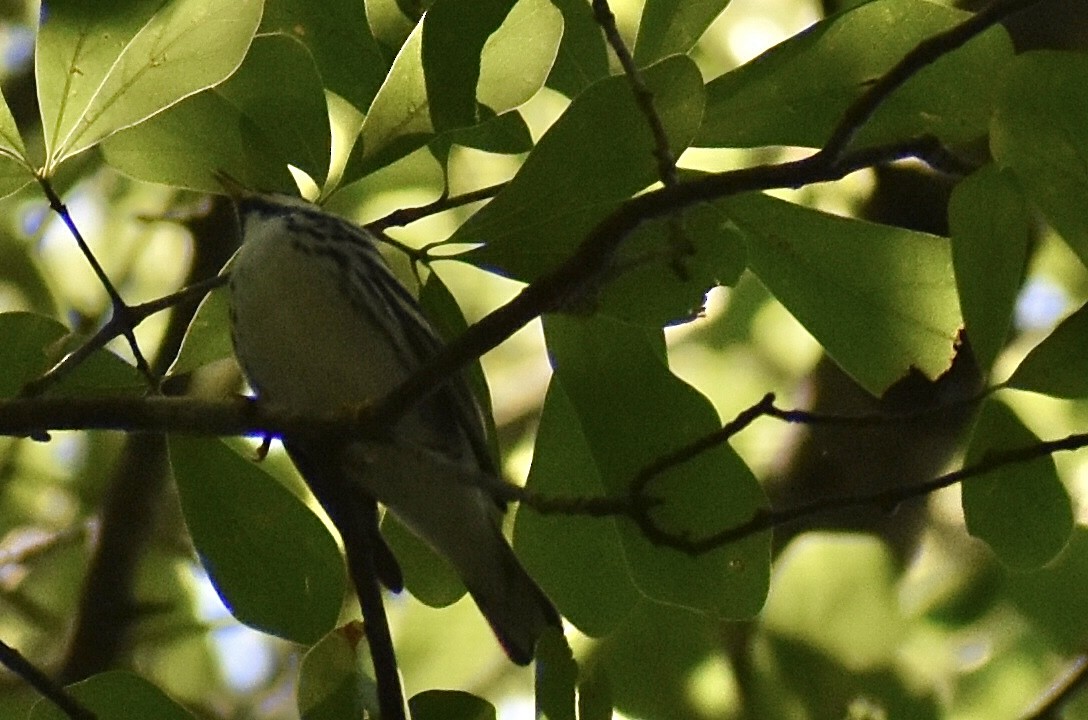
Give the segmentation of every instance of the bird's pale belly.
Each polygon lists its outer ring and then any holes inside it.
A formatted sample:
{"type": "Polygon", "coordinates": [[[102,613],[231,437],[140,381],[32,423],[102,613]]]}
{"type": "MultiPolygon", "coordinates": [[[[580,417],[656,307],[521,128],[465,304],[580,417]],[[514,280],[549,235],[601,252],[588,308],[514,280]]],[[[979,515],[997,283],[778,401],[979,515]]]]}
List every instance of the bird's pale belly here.
{"type": "Polygon", "coordinates": [[[333,258],[306,257],[279,238],[268,238],[244,245],[235,267],[240,274],[232,285],[232,306],[236,351],[252,386],[265,401],[295,412],[325,413],[373,399],[395,386],[406,375],[403,366],[370,317],[354,309],[342,290],[338,269],[333,258]]]}

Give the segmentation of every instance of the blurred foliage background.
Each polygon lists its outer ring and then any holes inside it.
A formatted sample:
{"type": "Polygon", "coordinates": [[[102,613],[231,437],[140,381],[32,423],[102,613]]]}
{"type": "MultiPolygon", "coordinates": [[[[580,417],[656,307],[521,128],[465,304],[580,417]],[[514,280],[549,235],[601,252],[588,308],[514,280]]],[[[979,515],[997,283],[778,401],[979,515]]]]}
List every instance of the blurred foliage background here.
{"type": "MultiPolygon", "coordinates": [[[[618,716],[637,718],[1017,718],[1088,650],[1088,538],[1082,526],[1084,456],[1070,453],[1053,458],[1078,523],[1058,557],[1038,568],[1012,569],[965,528],[958,486],[894,508],[816,517],[775,531],[769,596],[751,619],[720,619],[658,602],[611,583],[607,570],[584,592],[588,622],[612,612],[602,638],[567,629],[587,686],[611,698],[618,716]]],[[[280,718],[299,717],[298,684],[305,647],[247,627],[231,616],[196,557],[159,438],[102,432],[56,432],[49,443],[0,437],[0,638],[65,683],[117,667],[132,669],[202,718],[280,718]]],[[[751,272],[745,272],[729,287],[715,287],[698,316],[665,328],[668,367],[708,399],[724,421],[773,391],[784,407],[805,407],[832,414],[911,413],[971,397],[987,382],[964,352],[941,380],[909,376],[877,401],[824,355],[820,345],[751,272]]],[[[128,141],[74,155],[51,179],[100,263],[130,304],[151,300],[217,271],[237,246],[230,209],[222,197],[137,180],[117,170],[128,141]]],[[[851,427],[793,427],[764,418],[731,443],[777,507],[930,479],[963,458],[974,414],[963,406],[916,423],[851,427]]],[[[55,318],[77,336],[95,329],[109,313],[109,299],[36,183],[0,201],[0,313],[24,311],[55,318]]],[[[438,610],[405,593],[387,600],[408,696],[432,688],[462,689],[495,702],[500,718],[532,717],[532,672],[508,663],[468,598],[438,610]]],[[[327,206],[362,223],[437,199],[509,180],[523,165],[527,152],[486,152],[453,139],[445,167],[422,148],[362,177],[331,198],[327,206]]],[[[776,193],[789,201],[828,212],[947,237],[950,181],[913,162],[854,173],[842,181],[776,193]]],[[[506,476],[522,482],[530,475],[551,368],[539,319],[483,358],[506,476]]],[[[1000,348],[990,380],[1004,380],[1035,345],[1088,297],[1088,275],[1076,254],[1050,227],[1037,222],[1007,344],[1000,348]]],[[[705,81],[720,76],[827,16],[857,4],[799,0],[732,0],[689,51],[705,81]]],[[[11,1],[0,7],[0,87],[32,155],[43,144],[33,64],[38,5],[11,1]]],[[[1053,0],[1009,28],[1018,51],[1048,47],[1083,52],[1088,45],[1088,15],[1078,0],[1053,0]]],[[[470,323],[513,297],[524,284],[463,262],[436,261],[431,266],[470,323]]],[[[1004,399],[1031,436],[1056,438],[1082,430],[1088,417],[1084,401],[1017,392],[1004,399]]],[[[135,336],[157,371],[170,365],[194,308],[181,307],[140,324],[135,336]]],[[[716,171],[799,156],[791,147],[688,149],[679,161],[686,170],[716,171]]],[[[214,399],[244,390],[237,368],[226,359],[168,381],[168,389],[214,399]]],[[[388,232],[400,243],[420,249],[459,230],[476,207],[451,210],[388,232]]],[[[571,104],[560,83],[549,84],[517,108],[535,142],[571,104]]],[[[414,24],[401,11],[412,4],[378,0],[365,3],[384,50],[400,45],[414,24]]],[[[37,698],[17,677],[0,674],[0,718],[26,717],[37,698]]],[[[277,446],[261,466],[299,498],[307,493],[277,446]]],[[[645,11],[641,2],[613,2],[619,29],[633,46],[645,11]]],[[[1076,697],[1060,717],[1088,717],[1088,699],[1076,697]]],[[[358,122],[347,101],[331,101],[346,128],[358,122]]],[[[413,284],[412,268],[403,254],[389,252],[390,262],[413,284]]],[[[268,4],[265,23],[288,17],[288,3],[268,4]]],[[[338,618],[345,623],[358,613],[349,600],[338,618]]],[[[127,345],[114,341],[109,349],[131,361],[127,345]]],[[[242,455],[254,453],[255,442],[236,441],[242,455]]]]}

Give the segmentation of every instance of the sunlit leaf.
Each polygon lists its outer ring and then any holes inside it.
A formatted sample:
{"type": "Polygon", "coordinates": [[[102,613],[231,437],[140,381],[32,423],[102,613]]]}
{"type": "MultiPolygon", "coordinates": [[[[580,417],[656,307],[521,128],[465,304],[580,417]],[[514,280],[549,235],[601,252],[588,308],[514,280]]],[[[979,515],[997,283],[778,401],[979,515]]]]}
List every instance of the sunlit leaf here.
{"type": "Polygon", "coordinates": [[[226,172],[246,186],[265,191],[294,192],[296,185],[288,169],[289,164],[306,171],[318,184],[324,180],[330,157],[329,117],[321,81],[308,50],[298,41],[286,35],[269,35],[256,38],[242,66],[228,81],[186,99],[145,122],[110,137],[102,144],[108,162],[119,170],[141,179],[211,192],[223,191],[213,173],[226,172]]]}
{"type": "Polygon", "coordinates": [[[228,292],[226,288],[218,288],[210,293],[202,300],[187,329],[177,356],[167,375],[183,375],[213,362],[233,357],[230,329],[228,292]]]}
{"type": "Polygon", "coordinates": [[[644,66],[673,54],[684,54],[691,50],[709,26],[728,5],[730,0],[648,0],[644,6],[633,57],[638,65],[644,66]]]}
{"type": "MultiPolygon", "coordinates": [[[[966,19],[968,13],[921,0],[878,0],[857,4],[788,39],[752,61],[711,81],[707,86],[707,118],[694,144],[699,146],[750,147],[765,145],[822,146],[847,107],[919,42],[966,19]]],[[[890,96],[859,132],[855,142],[859,147],[931,134],[950,144],[980,138],[986,133],[997,89],[1003,76],[1002,67],[1012,58],[1012,45],[1004,29],[994,28],[926,67],[890,96]]]]}
{"type": "Polygon", "coordinates": [[[561,11],[563,18],[563,35],[554,64],[546,84],[572,99],[592,83],[605,78],[609,75],[608,50],[600,26],[595,20],[589,3],[582,0],[552,0],[552,4],[561,11]]]}
{"type": "Polygon", "coordinates": [[[477,99],[493,111],[499,114],[524,104],[544,85],[555,59],[563,32],[563,16],[549,0],[522,0],[514,5],[499,30],[488,38],[481,55],[477,99]]]}
{"type": "Polygon", "coordinates": [[[986,166],[957,185],[953,191],[948,209],[954,268],[966,330],[975,356],[984,372],[990,368],[1006,340],[1017,295],[1025,273],[1030,239],[1030,220],[1022,194],[1009,177],[992,166],[986,166]]]}
{"type": "Polygon", "coordinates": [[[10,195],[30,182],[34,179],[31,164],[28,158],[23,140],[5,98],[0,93],[0,198],[10,195]]]}
{"type": "Polygon", "coordinates": [[[343,177],[348,183],[425,145],[434,135],[478,124],[481,120],[477,102],[482,102],[499,115],[527,101],[542,86],[553,61],[562,31],[562,17],[544,0],[499,0],[489,3],[465,3],[454,0],[440,0],[433,5],[402,46],[367,115],[343,177]]]}
{"type": "Polygon", "coordinates": [[[1084,352],[1088,339],[1088,306],[1082,306],[1059,324],[1041,343],[1028,354],[1008,381],[1009,387],[1065,398],[1077,398],[1088,397],[1088,355],[1084,352]]]}
{"type": "Polygon", "coordinates": [[[913,367],[933,379],[949,368],[961,322],[949,243],[945,238],[826,214],[763,195],[751,194],[725,200],[721,205],[747,238],[748,266],[777,298],[820,343],[837,364],[876,397],[913,367]]]}
{"type": "Polygon", "coordinates": [[[1047,220],[1080,257],[1083,262],[1088,261],[1088,216],[1084,211],[1088,190],[1088,124],[1083,111],[1088,104],[1088,87],[1082,81],[1088,71],[1088,56],[1070,52],[1033,52],[1018,56],[1003,78],[1005,84],[993,123],[991,147],[998,164],[1013,171],[1029,198],[1042,210],[1047,220]]]}
{"type": "Polygon", "coordinates": [[[344,565],[337,544],[321,520],[294,495],[252,462],[244,459],[219,440],[174,436],[170,438],[170,458],[187,526],[202,562],[225,605],[239,621],[256,628],[306,645],[317,641],[334,626],[343,600],[345,585],[344,565]]]}
{"type": "MultiPolygon", "coordinates": [[[[980,476],[965,480],[961,486],[963,509],[968,531],[991,546],[1003,563],[1017,569],[1039,568],[1050,561],[1064,548],[1071,535],[1074,519],[1071,500],[1059,478],[1053,458],[1046,456],[1024,463],[1010,463],[980,476]]],[[[984,460],[988,453],[1037,445],[1040,441],[1007,406],[997,401],[987,401],[978,420],[965,460],[966,467],[984,460]]]]}
{"type": "Polygon", "coordinates": [[[107,8],[75,0],[55,0],[43,12],[36,54],[36,71],[46,146],[46,171],[51,173],[60,163],[120,129],[134,125],[190,95],[221,82],[237,68],[246,53],[260,19],[263,3],[257,0],[222,3],[211,0],[172,0],[164,4],[153,0],[130,0],[107,8]]]}

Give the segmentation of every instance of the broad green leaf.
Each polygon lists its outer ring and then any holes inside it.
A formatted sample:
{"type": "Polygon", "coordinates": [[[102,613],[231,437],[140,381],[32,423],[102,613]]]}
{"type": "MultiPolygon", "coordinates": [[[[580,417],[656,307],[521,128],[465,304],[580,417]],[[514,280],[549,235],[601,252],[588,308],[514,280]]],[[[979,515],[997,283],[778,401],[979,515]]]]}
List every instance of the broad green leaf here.
{"type": "Polygon", "coordinates": [[[498,114],[519,106],[531,99],[544,84],[554,63],[563,32],[563,14],[548,0],[522,0],[514,5],[499,30],[489,37],[480,56],[480,72],[477,91],[478,101],[498,114]]]}
{"type": "Polygon", "coordinates": [[[298,707],[301,720],[340,720],[346,718],[362,718],[366,709],[372,717],[377,717],[377,688],[374,679],[362,668],[369,668],[369,661],[364,664],[363,659],[369,660],[362,622],[352,622],[333,630],[307,651],[302,660],[298,681],[298,707]]]}
{"type": "Polygon", "coordinates": [[[708,203],[684,209],[673,216],[642,223],[623,244],[616,255],[615,267],[624,268],[604,289],[599,300],[599,312],[627,321],[659,327],[693,319],[702,311],[707,291],[717,285],[734,285],[745,268],[745,245],[743,236],[720,208],[708,203]]]}
{"type": "MultiPolygon", "coordinates": [[[[595,637],[604,636],[620,623],[639,597],[626,564],[616,519],[591,518],[560,514],[542,515],[528,507],[521,507],[517,514],[514,531],[514,547],[527,568],[568,620],[584,633],[595,637]],[[600,591],[601,587],[609,588],[607,594],[600,591]]],[[[581,420],[560,378],[554,377],[548,388],[537,431],[532,463],[526,485],[528,490],[547,497],[601,497],[605,490],[598,465],[581,424],[581,420]]]]}
{"type": "Polygon", "coordinates": [[[676,607],[650,602],[643,599],[625,619],[623,625],[593,648],[593,671],[607,673],[612,698],[626,717],[655,718],[676,718],[689,716],[680,709],[691,708],[693,681],[699,669],[726,662],[722,633],[724,626],[718,618],[676,607]]]}
{"type": "Polygon", "coordinates": [[[445,607],[459,600],[465,593],[464,585],[450,563],[399,521],[392,513],[386,512],[381,523],[382,534],[395,556],[402,570],[406,589],[419,601],[431,607],[445,607]]]}
{"type": "Polygon", "coordinates": [[[1063,398],[1079,398],[1088,397],[1088,355],[1084,352],[1088,339],[1088,305],[1081,307],[1064,320],[1035,348],[1024,359],[1008,381],[1010,387],[1063,398]]]}
{"type": "Polygon", "coordinates": [[[1025,273],[1030,239],[1030,220],[1024,198],[1010,178],[990,164],[958,183],[953,191],[948,208],[953,262],[967,334],[979,366],[986,373],[1006,341],[1017,295],[1025,273]]]}
{"type": "MultiPolygon", "coordinates": [[[[606,494],[628,497],[635,478],[645,466],[721,427],[721,422],[708,400],[671,373],[664,361],[661,331],[645,331],[602,318],[594,320],[550,316],[545,319],[545,335],[557,378],[570,401],[606,494]]],[[[761,533],[696,556],[654,544],[631,521],[615,519],[632,582],[650,599],[728,618],[749,617],[760,609],[767,589],[769,570],[769,533],[761,533]]],[[[653,514],[654,523],[664,532],[691,538],[704,537],[744,522],[767,501],[750,471],[729,446],[722,444],[656,476],[646,491],[664,502],[653,514]]]]}
{"type": "Polygon", "coordinates": [[[464,691],[450,690],[426,690],[409,699],[408,706],[412,720],[496,720],[496,710],[488,701],[464,691]]]}
{"type": "Polygon", "coordinates": [[[1088,634],[1088,594],[1073,591],[1088,584],[1088,529],[1079,524],[1074,527],[1070,541],[1054,561],[1039,569],[1004,574],[1008,595],[1016,605],[1017,611],[1045,636],[1058,651],[1075,655],[1083,647],[1088,634]]]}
{"type": "Polygon", "coordinates": [[[762,616],[767,628],[777,635],[808,643],[857,671],[868,670],[893,661],[898,651],[898,642],[907,628],[897,597],[897,563],[888,547],[876,537],[858,534],[810,533],[787,546],[776,564],[776,575],[762,616]]]}
{"type": "Polygon", "coordinates": [[[555,61],[546,83],[548,87],[552,88],[572,99],[594,82],[606,78],[609,74],[608,50],[600,26],[595,20],[589,3],[582,0],[552,0],[552,4],[559,9],[563,17],[563,35],[555,61]]]}
{"type": "Polygon", "coordinates": [[[263,3],[257,0],[221,3],[210,0],[172,0],[163,4],[145,0],[129,0],[122,9],[111,5],[107,10],[77,0],[63,0],[49,3],[40,31],[36,57],[36,70],[46,143],[46,173],[51,174],[64,159],[83,151],[114,132],[132,126],[192,94],[221,82],[237,69],[249,47],[261,15],[263,3]]]}
{"type": "Polygon", "coordinates": [[[6,291],[15,290],[25,304],[20,303],[20,309],[25,309],[51,316],[56,313],[56,301],[42,268],[39,263],[37,250],[34,246],[7,229],[0,229],[0,282],[7,286],[6,291]]]}
{"type": "Polygon", "coordinates": [[[230,332],[229,305],[228,288],[222,287],[211,292],[202,300],[187,329],[177,356],[167,374],[168,376],[181,375],[192,372],[198,368],[234,356],[230,332]]]}
{"type": "Polygon", "coordinates": [[[529,152],[533,146],[531,133],[521,114],[516,111],[510,111],[502,115],[484,121],[477,125],[452,131],[438,135],[428,146],[429,151],[445,165],[452,145],[459,145],[498,154],[516,154],[529,152]]]}
{"type": "Polygon", "coordinates": [[[295,192],[296,184],[287,168],[288,163],[303,170],[319,183],[324,179],[330,160],[330,133],[328,112],[319,74],[306,47],[288,35],[267,35],[256,38],[242,66],[227,82],[188,98],[147,121],[108,138],[102,147],[108,162],[121,171],[141,179],[211,192],[223,191],[212,173],[226,172],[246,186],[267,191],[295,192]]]}
{"type": "MultiPolygon", "coordinates": [[[[966,19],[968,13],[921,0],[877,0],[857,5],[816,24],[737,69],[715,79],[707,85],[707,119],[694,143],[699,146],[748,147],[771,145],[822,146],[848,106],[919,42],[966,19]]],[[[985,136],[1004,66],[1012,57],[1012,45],[1004,29],[994,28],[921,70],[889,98],[859,132],[854,145],[865,146],[932,134],[950,145],[985,136]]]]}
{"type": "Polygon", "coordinates": [[[402,46],[384,82],[373,101],[343,176],[347,184],[418,149],[438,134],[478,124],[481,120],[477,102],[483,102],[498,116],[524,103],[542,86],[553,61],[562,31],[562,20],[558,13],[542,0],[495,0],[469,4],[456,0],[440,0],[433,5],[402,46]]]}
{"type": "MultiPolygon", "coordinates": [[[[27,312],[0,313],[0,367],[5,369],[0,375],[0,398],[10,398],[16,396],[24,385],[40,376],[87,339],[72,335],[66,327],[51,318],[27,312]]],[[[99,350],[91,355],[81,364],[48,389],[47,396],[83,396],[139,393],[146,389],[146,382],[136,369],[109,351],[99,350]]]]}
{"type": "Polygon", "coordinates": [[[961,322],[949,243],[946,238],[830,215],[757,193],[731,198],[719,204],[746,236],[749,268],[788,311],[815,337],[839,366],[876,397],[914,368],[933,380],[949,368],[961,322]]]}
{"type": "MultiPolygon", "coordinates": [[[[193,716],[185,709],[166,695],[163,691],[138,675],[125,671],[107,671],[67,687],[67,692],[95,715],[98,720],[145,720],[152,717],[158,720],[193,720],[193,716]]],[[[48,701],[43,699],[35,705],[28,720],[68,720],[70,716],[48,701]]]]}
{"type": "Polygon", "coordinates": [[[245,460],[220,440],[175,436],[170,438],[170,458],[187,526],[202,562],[225,605],[239,621],[257,629],[304,644],[312,644],[328,632],[337,620],[344,596],[345,584],[344,566],[337,544],[321,520],[298,498],[252,462],[245,460]]]}
{"type": "MultiPolygon", "coordinates": [[[[620,202],[657,180],[657,164],[653,155],[654,141],[644,116],[639,111],[625,77],[614,77],[600,81],[578,96],[538,143],[512,182],[493,200],[461,226],[450,239],[454,243],[488,243],[463,257],[471,263],[500,268],[505,274],[527,281],[562,261],[591,228],[620,202]]],[[[675,155],[684,149],[697,129],[702,114],[703,88],[698,68],[687,57],[674,56],[646,69],[644,76],[675,155]]]]}
{"type": "MultiPolygon", "coordinates": [[[[305,44],[314,58],[326,88],[342,97],[363,113],[367,111],[388,70],[388,63],[379,45],[372,34],[365,3],[358,0],[327,0],[317,3],[312,0],[266,0],[261,25],[261,32],[290,34],[305,44]]],[[[278,80],[278,76],[272,75],[268,80],[278,80]]]]}
{"type": "Polygon", "coordinates": [[[27,155],[23,140],[5,98],[0,93],[0,198],[10,195],[29,183],[34,179],[32,167],[27,155]]]}
{"type": "Polygon", "coordinates": [[[670,55],[688,53],[712,23],[729,4],[729,0],[647,0],[643,10],[634,51],[634,59],[639,66],[648,65],[670,55]]]}
{"type": "Polygon", "coordinates": [[[614,717],[611,687],[607,674],[603,668],[594,667],[589,669],[589,674],[578,682],[578,720],[610,720],[614,717]]]}
{"type": "MultiPolygon", "coordinates": [[[[1060,480],[1052,457],[1046,456],[1029,462],[1008,464],[981,476],[965,480],[961,487],[963,509],[968,531],[991,546],[1003,563],[1015,569],[1029,569],[1044,566],[1064,548],[1071,535],[1074,519],[1071,500],[1060,480]]],[[[1006,405],[990,399],[983,407],[965,458],[965,467],[983,461],[989,453],[1037,445],[1040,441],[1006,405]]]]}
{"type": "Polygon", "coordinates": [[[1082,81],[1088,72],[1088,56],[1078,53],[1041,51],[1021,54],[1002,77],[1005,83],[993,121],[991,147],[994,156],[1000,166],[1011,169],[1029,198],[1041,209],[1047,220],[1084,262],[1088,262],[1088,216],[1085,212],[1085,200],[1088,196],[1088,124],[1083,108],[1088,107],[1088,86],[1082,81]]]}

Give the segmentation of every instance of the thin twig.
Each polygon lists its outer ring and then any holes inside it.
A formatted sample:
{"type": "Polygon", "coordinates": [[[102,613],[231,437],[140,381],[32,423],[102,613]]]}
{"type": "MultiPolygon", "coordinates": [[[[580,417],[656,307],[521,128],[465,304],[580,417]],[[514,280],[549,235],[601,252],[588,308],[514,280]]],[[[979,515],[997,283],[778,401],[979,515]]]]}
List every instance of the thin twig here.
{"type": "Polygon", "coordinates": [[[407,225],[429,216],[474,203],[490,199],[496,195],[510,183],[502,182],[455,196],[444,195],[434,202],[422,206],[397,210],[382,218],[367,224],[367,228],[373,231],[381,231],[390,227],[407,225]]]}
{"type": "Polygon", "coordinates": [[[68,209],[53,188],[48,178],[38,174],[37,179],[49,202],[50,207],[62,220],[90,265],[96,277],[105,290],[111,302],[111,318],[108,324],[115,324],[119,329],[118,334],[123,335],[128,342],[139,370],[154,388],[158,381],[153,375],[149,365],[138,345],[133,330],[134,326],[129,323],[127,317],[131,309],[125,302],[82,236],[68,209]]]}
{"type": "Polygon", "coordinates": [[[91,355],[101,349],[112,340],[122,334],[130,334],[141,323],[152,315],[186,302],[198,299],[227,282],[228,276],[218,275],[199,282],[163,297],[134,306],[126,305],[123,313],[113,313],[108,321],[96,333],[40,376],[23,386],[21,393],[25,398],[39,395],[81,364],[91,355]]]}
{"type": "Polygon", "coordinates": [[[603,31],[607,41],[614,51],[629,82],[637,104],[652,133],[654,141],[654,155],[657,161],[659,177],[664,185],[675,185],[679,181],[676,168],[676,160],[670,148],[668,137],[661,119],[655,107],[653,94],[648,88],[631,54],[616,25],[615,17],[610,8],[608,0],[593,0],[592,5],[595,19],[603,31]]]}
{"type": "Polygon", "coordinates": [[[96,715],[84,706],[62,687],[53,682],[48,676],[20,654],[17,650],[0,641],[0,662],[36,690],[40,694],[53,703],[72,720],[96,720],[96,715]]]}
{"type": "Polygon", "coordinates": [[[1059,717],[1060,709],[1088,683],[1088,656],[1082,654],[1076,658],[1063,674],[1061,678],[1050,687],[1045,695],[1037,701],[1030,714],[1023,716],[1023,720],[1055,720],[1059,717]]]}

